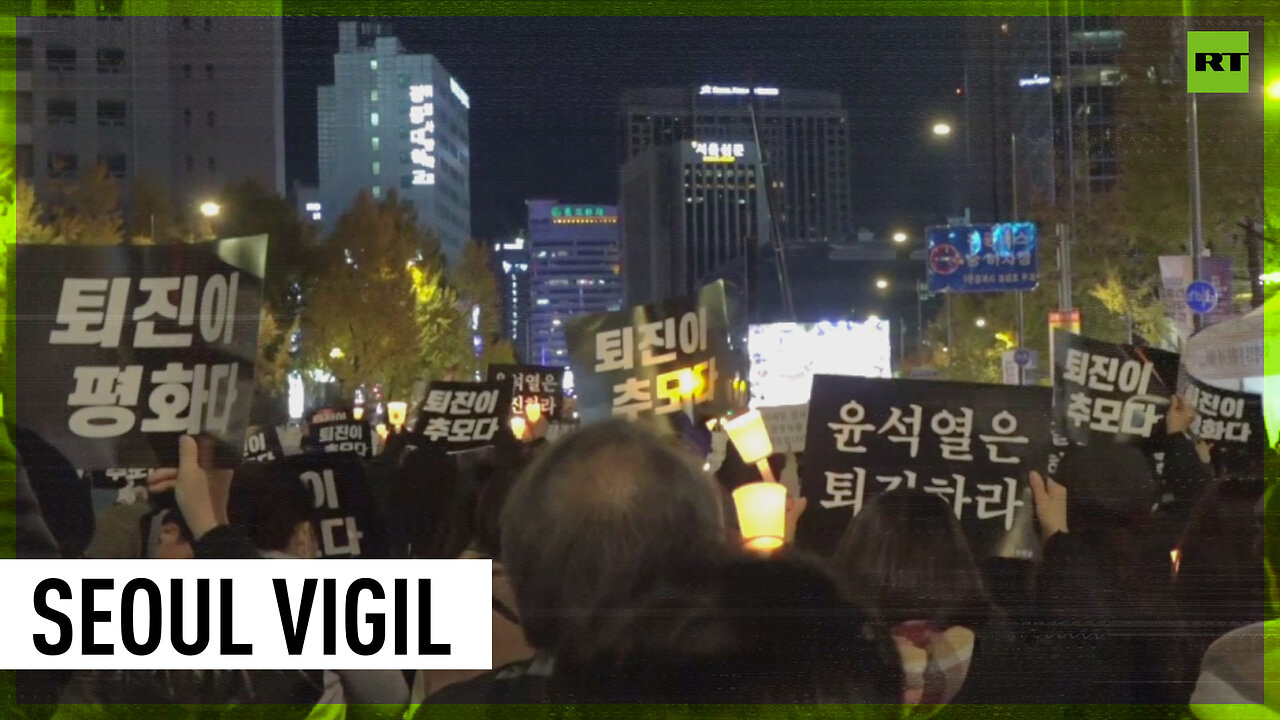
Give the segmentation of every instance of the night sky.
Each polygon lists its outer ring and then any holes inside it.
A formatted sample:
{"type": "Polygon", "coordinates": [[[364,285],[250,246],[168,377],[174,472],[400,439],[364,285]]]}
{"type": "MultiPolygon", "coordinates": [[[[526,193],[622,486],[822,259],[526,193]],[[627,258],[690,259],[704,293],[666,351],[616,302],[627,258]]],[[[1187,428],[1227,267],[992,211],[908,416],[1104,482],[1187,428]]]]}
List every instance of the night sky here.
{"type": "MultiPolygon", "coordinates": [[[[852,135],[855,224],[882,233],[903,222],[915,228],[942,220],[943,186],[949,150],[929,135],[935,117],[955,118],[959,105],[954,91],[961,78],[960,19],[930,18],[395,18],[395,32],[410,53],[433,53],[459,81],[471,97],[472,234],[486,239],[523,228],[524,198],[549,197],[568,202],[616,204],[621,135],[617,104],[623,88],[748,83],[841,92],[849,113],[852,135]]],[[[290,18],[285,20],[287,159],[288,181],[316,182],[315,86],[332,82],[332,55],[337,49],[337,19],[290,18]]]]}

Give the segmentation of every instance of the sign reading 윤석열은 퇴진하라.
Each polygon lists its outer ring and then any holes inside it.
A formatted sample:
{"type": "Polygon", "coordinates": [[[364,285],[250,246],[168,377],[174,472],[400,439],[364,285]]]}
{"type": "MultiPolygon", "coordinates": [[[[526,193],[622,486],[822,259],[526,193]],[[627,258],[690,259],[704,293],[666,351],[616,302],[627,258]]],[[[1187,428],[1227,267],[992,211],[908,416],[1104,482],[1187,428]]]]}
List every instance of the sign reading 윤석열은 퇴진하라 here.
{"type": "Polygon", "coordinates": [[[570,319],[564,326],[582,421],[600,421],[620,415],[634,419],[675,414],[696,407],[716,416],[745,403],[745,392],[746,350],[731,343],[724,282],[718,281],[702,288],[699,294],[624,311],[581,316],[570,319]],[[740,380],[741,391],[735,388],[735,380],[740,380]]]}
{"type": "Polygon", "coordinates": [[[513,416],[522,416],[527,414],[527,408],[532,405],[537,405],[541,413],[551,422],[557,422],[562,419],[564,367],[524,365],[489,365],[487,378],[490,383],[505,383],[510,385],[511,399],[511,412],[513,416]]]}
{"type": "Polygon", "coordinates": [[[1088,445],[1091,441],[1112,442],[1118,439],[1133,442],[1140,442],[1163,436],[1169,399],[1175,390],[1179,363],[1179,355],[1152,348],[1113,344],[1061,331],[1054,331],[1054,417],[1057,430],[1075,444],[1088,445]]]}
{"type": "Polygon", "coordinates": [[[849,523],[875,495],[900,488],[920,490],[946,500],[973,544],[976,554],[1025,559],[1034,558],[1038,542],[1033,525],[1034,509],[1029,486],[1029,471],[1043,471],[1049,449],[1051,392],[1048,388],[815,375],[802,471],[802,494],[809,502],[797,530],[797,543],[820,553],[832,553],[849,523]]]}
{"type": "Polygon", "coordinates": [[[15,247],[17,283],[16,299],[17,395],[19,423],[61,452],[76,467],[91,471],[113,468],[177,467],[178,436],[185,434],[212,436],[220,466],[235,466],[242,456],[244,430],[251,403],[267,238],[258,236],[200,244],[97,247],[19,245],[15,247]]]}

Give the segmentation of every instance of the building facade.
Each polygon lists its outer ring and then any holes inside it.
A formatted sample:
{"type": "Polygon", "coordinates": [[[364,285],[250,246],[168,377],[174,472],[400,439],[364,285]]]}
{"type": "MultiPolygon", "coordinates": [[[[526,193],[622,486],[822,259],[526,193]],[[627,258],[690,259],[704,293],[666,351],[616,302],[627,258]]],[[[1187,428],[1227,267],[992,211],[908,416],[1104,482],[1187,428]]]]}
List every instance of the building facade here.
{"type": "Polygon", "coordinates": [[[498,279],[501,321],[500,337],[511,342],[517,357],[522,360],[532,357],[529,343],[531,311],[530,282],[530,256],[528,240],[521,234],[507,241],[494,243],[492,257],[494,265],[492,269],[498,279]]]}
{"type": "Polygon", "coordinates": [[[708,85],[692,88],[637,89],[624,92],[621,99],[624,163],[642,155],[650,147],[670,146],[697,140],[755,144],[757,131],[773,191],[779,231],[786,243],[852,241],[852,175],[848,115],[838,92],[708,85]]]}
{"type": "Polygon", "coordinates": [[[430,54],[408,54],[385,22],[340,22],[339,52],[334,56],[334,85],[318,87],[319,202],[323,210],[321,222],[330,231],[358,194],[365,190],[378,200],[393,191],[414,209],[423,228],[437,235],[446,256],[455,261],[470,238],[470,212],[469,97],[459,82],[430,54]]]}
{"type": "MultiPolygon", "coordinates": [[[[163,194],[165,202],[154,196],[148,200],[153,214],[165,207],[179,223],[192,219],[202,202],[217,201],[218,193],[229,184],[252,180],[269,190],[285,193],[282,24],[279,17],[130,17],[136,9],[132,0],[32,0],[17,3],[16,48],[16,171],[42,194],[49,191],[52,181],[69,181],[100,166],[119,183],[123,208],[128,211],[136,189],[145,184],[163,194]]],[[[149,228],[125,228],[134,235],[148,235],[149,228]]],[[[156,13],[157,3],[147,3],[146,13],[156,13]]]]}
{"type": "Polygon", "coordinates": [[[529,283],[532,305],[530,317],[528,362],[544,365],[568,365],[568,356],[563,327],[564,322],[576,315],[620,310],[623,306],[623,279],[621,273],[620,235],[617,208],[613,206],[566,204],[553,200],[527,200],[528,213],[529,283]]]}
{"type": "Polygon", "coordinates": [[[621,207],[627,306],[646,304],[693,293],[704,283],[721,278],[732,281],[745,290],[750,285],[755,265],[753,261],[771,241],[764,184],[760,180],[760,156],[754,143],[725,141],[713,136],[672,145],[654,145],[627,162],[621,172],[621,207]]]}

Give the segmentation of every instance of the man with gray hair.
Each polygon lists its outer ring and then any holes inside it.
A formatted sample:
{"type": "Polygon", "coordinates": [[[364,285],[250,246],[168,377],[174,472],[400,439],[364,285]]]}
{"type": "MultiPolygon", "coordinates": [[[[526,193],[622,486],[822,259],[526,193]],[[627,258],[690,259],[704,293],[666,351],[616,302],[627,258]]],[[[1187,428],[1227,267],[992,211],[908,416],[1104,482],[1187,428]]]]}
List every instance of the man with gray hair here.
{"type": "Polygon", "coordinates": [[[725,541],[720,498],[712,482],[676,446],[634,422],[610,421],[585,428],[548,447],[528,469],[510,492],[501,516],[502,554],[514,588],[519,619],[529,643],[538,651],[532,660],[503,667],[472,681],[456,684],[428,699],[428,703],[526,703],[543,701],[557,647],[580,633],[593,611],[608,602],[616,606],[651,590],[659,573],[676,559],[687,560],[714,553],[725,541]]]}

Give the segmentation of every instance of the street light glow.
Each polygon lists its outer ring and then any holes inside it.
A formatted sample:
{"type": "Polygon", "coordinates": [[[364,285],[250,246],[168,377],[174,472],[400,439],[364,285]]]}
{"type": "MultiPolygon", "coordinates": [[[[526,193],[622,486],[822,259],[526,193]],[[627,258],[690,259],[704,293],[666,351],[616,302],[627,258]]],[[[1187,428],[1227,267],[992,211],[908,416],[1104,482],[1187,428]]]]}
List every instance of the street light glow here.
{"type": "Polygon", "coordinates": [[[940,136],[946,136],[951,134],[951,126],[946,123],[937,123],[932,127],[933,134],[940,136]]]}
{"type": "Polygon", "coordinates": [[[907,240],[907,236],[905,232],[898,231],[893,234],[893,241],[896,243],[902,243],[907,240]]]}
{"type": "Polygon", "coordinates": [[[975,325],[979,328],[983,328],[986,327],[986,320],[983,318],[979,318],[975,321],[975,325]]]}
{"type": "Polygon", "coordinates": [[[1268,96],[1272,99],[1280,100],[1280,79],[1276,79],[1269,83],[1266,91],[1268,96]]]}
{"type": "Polygon", "coordinates": [[[220,214],[220,206],[218,203],[211,201],[206,201],[200,205],[200,212],[206,217],[214,217],[220,214]]]}
{"type": "Polygon", "coordinates": [[[880,289],[886,289],[890,283],[885,279],[881,278],[876,280],[876,287],[880,289]]]}

